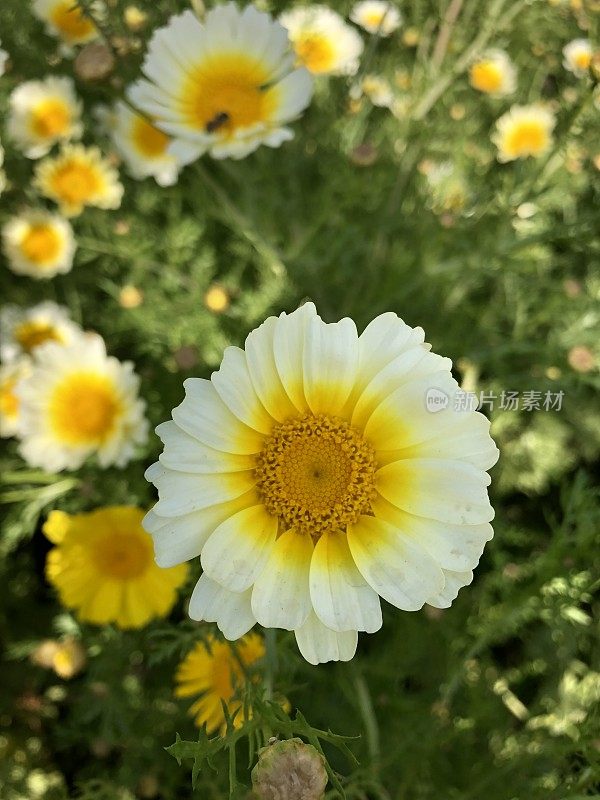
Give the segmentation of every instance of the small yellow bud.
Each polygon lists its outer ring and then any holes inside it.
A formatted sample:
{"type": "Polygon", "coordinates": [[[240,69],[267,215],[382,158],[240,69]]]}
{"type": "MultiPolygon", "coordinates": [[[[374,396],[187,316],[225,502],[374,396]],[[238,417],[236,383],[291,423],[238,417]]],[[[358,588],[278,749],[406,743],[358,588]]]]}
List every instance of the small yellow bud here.
{"type": "Polygon", "coordinates": [[[227,310],[230,304],[230,297],[226,289],[219,284],[214,283],[209,287],[204,296],[204,305],[211,311],[215,313],[222,313],[227,310]]]}
{"type": "Polygon", "coordinates": [[[119,303],[122,308],[130,309],[138,307],[143,303],[143,293],[136,287],[132,285],[125,285],[121,290],[119,294],[119,303]]]}
{"type": "Polygon", "coordinates": [[[134,5],[130,5],[125,8],[124,15],[124,20],[127,27],[132,31],[136,32],[142,29],[145,25],[147,21],[148,15],[138,7],[134,5]]]}

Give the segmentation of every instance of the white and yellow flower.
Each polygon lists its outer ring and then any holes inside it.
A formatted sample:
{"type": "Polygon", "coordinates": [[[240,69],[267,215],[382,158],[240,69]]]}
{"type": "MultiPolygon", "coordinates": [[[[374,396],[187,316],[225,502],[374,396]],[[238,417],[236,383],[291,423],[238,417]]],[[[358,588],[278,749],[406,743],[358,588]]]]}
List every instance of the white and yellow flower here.
{"type": "Polygon", "coordinates": [[[279,21],[287,30],[299,64],[304,65],[312,74],[340,74],[351,75],[356,73],[363,48],[363,41],[356,31],[344,21],[343,17],[324,5],[294,7],[280,16],[279,21]]]}
{"type": "Polygon", "coordinates": [[[64,345],[71,344],[82,332],[80,327],[71,320],[67,309],[51,301],[46,301],[25,309],[12,305],[4,306],[0,311],[0,357],[3,362],[12,362],[24,355],[31,356],[38,347],[49,342],[55,342],[64,345]]]}
{"type": "Polygon", "coordinates": [[[593,54],[593,49],[591,43],[588,39],[579,38],[571,41],[563,48],[563,66],[578,77],[582,77],[588,74],[593,54]]]}
{"type": "Polygon", "coordinates": [[[4,160],[4,148],[0,142],[0,197],[5,190],[7,183],[6,173],[3,168],[4,160]]]}
{"type": "Polygon", "coordinates": [[[492,136],[492,141],[498,149],[498,161],[506,162],[520,158],[535,157],[540,157],[548,153],[553,143],[552,132],[556,123],[553,113],[548,109],[540,105],[519,106],[514,105],[496,121],[496,130],[492,136]]]}
{"type": "Polygon", "coordinates": [[[114,109],[103,116],[104,123],[118,152],[124,160],[129,172],[133,178],[140,180],[152,176],[160,186],[168,186],[176,183],[181,165],[173,154],[169,152],[171,138],[148,121],[145,117],[135,113],[124,103],[119,101],[114,109]]]}
{"type": "Polygon", "coordinates": [[[99,35],[98,29],[90,17],[83,12],[72,0],[33,0],[32,11],[36,17],[45,23],[46,32],[50,35],[59,39],[67,46],[80,45],[96,39],[99,35]]]}
{"type": "Polygon", "coordinates": [[[19,451],[30,466],[38,466],[51,472],[79,468],[88,457],[95,454],[101,467],[125,465],[135,456],[136,447],[147,439],[147,423],[144,417],[145,403],[139,399],[139,381],[131,362],[119,362],[116,358],[107,356],[103,340],[94,333],[79,337],[67,346],[49,342],[34,352],[32,374],[18,386],[18,396],[21,404],[20,445],[19,451]]]}
{"type": "Polygon", "coordinates": [[[7,364],[0,364],[0,437],[5,438],[15,436],[18,432],[20,415],[19,411],[20,407],[17,392],[18,384],[29,374],[31,367],[29,358],[24,357],[7,364]]]}
{"type": "Polygon", "coordinates": [[[7,260],[9,269],[16,274],[25,275],[37,279],[48,279],[60,273],[67,273],[72,267],[76,244],[72,228],[69,222],[58,215],[39,209],[27,209],[6,221],[2,229],[2,248],[7,260]]]}
{"type": "Polygon", "coordinates": [[[362,79],[360,86],[361,93],[367,97],[373,105],[380,107],[385,107],[390,108],[394,102],[394,94],[390,83],[385,77],[377,75],[369,74],[362,79]]]}
{"type": "Polygon", "coordinates": [[[369,33],[384,37],[390,36],[393,32],[399,28],[402,23],[402,17],[399,10],[390,3],[385,0],[364,0],[355,4],[351,10],[350,19],[369,33]]]}
{"type": "Polygon", "coordinates": [[[96,147],[85,147],[81,145],[64,145],[59,156],[46,158],[36,166],[34,186],[42,195],[55,201],[64,215],[70,217],[80,215],[86,206],[94,206],[105,209],[115,209],[120,206],[123,193],[123,187],[119,180],[118,172],[102,155],[101,151],[96,147]]]}
{"type": "Polygon", "coordinates": [[[155,122],[156,126],[176,139],[170,144],[170,152],[184,163],[189,163],[206,151],[216,158],[242,158],[257,149],[261,144],[277,147],[294,136],[288,125],[308,106],[312,92],[312,80],[306,68],[294,68],[294,58],[285,29],[267,14],[249,5],[241,13],[232,2],[210,9],[202,23],[190,10],[172,17],[167,26],[156,31],[151,39],[142,69],[147,78],[131,86],[128,93],[132,102],[155,122]]]}
{"type": "Polygon", "coordinates": [[[80,137],[83,129],[80,119],[81,113],[81,105],[76,96],[72,78],[50,76],[42,80],[28,81],[19,85],[10,95],[7,127],[8,133],[18,148],[29,158],[36,159],[46,155],[55,143],[80,137]]]}
{"type": "Polygon", "coordinates": [[[220,369],[208,380],[186,379],[186,398],[156,430],[166,446],[158,461],[145,474],[158,488],[159,499],[143,523],[154,539],[157,564],[168,567],[199,556],[204,570],[190,600],[190,617],[216,622],[227,639],[238,639],[256,624],[295,631],[300,651],[310,663],[351,659],[357,646],[357,631],[375,632],[382,626],[380,596],[403,610],[418,610],[426,603],[448,608],[462,586],[468,584],[492,530],[493,511],[487,498],[487,472],[499,454],[489,434],[489,422],[478,412],[456,410],[450,399],[459,388],[450,371],[451,361],[430,352],[422,329],[409,327],[391,312],[377,317],[359,337],[351,319],[325,325],[310,302],[293,313],[269,318],[246,338],[245,349],[227,347],[220,369]],[[447,404],[434,414],[425,407],[428,394],[446,397],[447,404]]]}
{"type": "Polygon", "coordinates": [[[469,71],[469,80],[472,87],[481,92],[497,97],[505,96],[511,94],[515,91],[517,83],[517,73],[515,67],[507,53],[501,50],[491,50],[473,63],[469,71]]]}

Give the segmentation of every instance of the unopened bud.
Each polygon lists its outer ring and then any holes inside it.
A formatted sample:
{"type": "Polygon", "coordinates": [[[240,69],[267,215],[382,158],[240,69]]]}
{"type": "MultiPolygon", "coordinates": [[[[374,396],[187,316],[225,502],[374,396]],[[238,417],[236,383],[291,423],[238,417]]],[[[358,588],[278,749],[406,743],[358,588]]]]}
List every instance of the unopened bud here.
{"type": "Polygon", "coordinates": [[[218,284],[214,284],[209,287],[204,296],[204,304],[209,310],[215,313],[222,313],[229,307],[230,301],[229,295],[226,289],[222,286],[218,284]]]}
{"type": "Polygon", "coordinates": [[[304,743],[301,739],[295,738],[289,740],[277,741],[260,750],[258,762],[252,771],[253,790],[257,800],[322,800],[327,782],[327,774],[322,756],[312,745],[304,743]]]}
{"type": "Polygon", "coordinates": [[[84,81],[100,81],[107,77],[112,71],[115,65],[115,59],[110,49],[103,42],[93,42],[84,46],[74,60],[74,70],[77,77],[84,81]]]}
{"type": "Polygon", "coordinates": [[[378,151],[372,144],[365,142],[355,147],[350,153],[350,158],[353,163],[360,166],[370,166],[376,162],[378,155],[378,151]]]}
{"type": "Polygon", "coordinates": [[[124,16],[124,20],[127,27],[132,31],[137,32],[144,27],[148,19],[148,15],[138,7],[133,5],[125,7],[124,16]]]}

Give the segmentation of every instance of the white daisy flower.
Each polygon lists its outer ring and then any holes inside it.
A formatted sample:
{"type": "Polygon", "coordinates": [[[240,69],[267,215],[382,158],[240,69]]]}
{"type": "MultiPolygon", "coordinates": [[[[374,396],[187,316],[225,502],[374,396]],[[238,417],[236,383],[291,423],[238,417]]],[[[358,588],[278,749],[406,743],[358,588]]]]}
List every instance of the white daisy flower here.
{"type": "Polygon", "coordinates": [[[0,359],[4,362],[10,363],[25,355],[30,357],[38,347],[48,342],[54,342],[63,345],[71,344],[82,332],[80,327],[71,320],[67,309],[51,301],[46,301],[25,309],[12,305],[7,305],[0,309],[0,359]]]}
{"type": "Polygon", "coordinates": [[[31,367],[30,358],[24,357],[12,363],[0,365],[0,437],[5,438],[12,437],[18,433],[20,416],[19,411],[19,401],[17,395],[17,388],[20,382],[29,375],[31,367]]]}
{"type": "Polygon", "coordinates": [[[68,221],[58,215],[39,209],[28,209],[12,217],[2,226],[2,249],[7,259],[9,269],[16,274],[26,275],[36,279],[48,279],[60,273],[66,273],[71,271],[76,244],[72,228],[68,221]]]}
{"type": "Polygon", "coordinates": [[[37,159],[47,154],[56,142],[80,137],[83,129],[80,119],[81,113],[81,105],[76,96],[72,78],[50,76],[42,80],[26,82],[18,86],[10,95],[7,129],[9,135],[16,145],[28,158],[37,159]]]}
{"type": "Polygon", "coordinates": [[[60,210],[67,217],[80,215],[86,206],[93,206],[105,209],[115,209],[120,206],[123,193],[123,187],[119,180],[118,172],[102,155],[101,151],[96,147],[85,147],[81,145],[65,145],[58,156],[46,158],[36,166],[34,184],[35,188],[44,196],[56,201],[60,210]]]}
{"type": "Polygon", "coordinates": [[[6,68],[6,64],[9,58],[9,54],[1,46],[1,39],[0,42],[0,77],[5,74],[6,68]]]}
{"type": "Polygon", "coordinates": [[[472,87],[484,93],[497,97],[505,96],[511,94],[515,91],[517,83],[517,73],[515,67],[507,53],[501,50],[491,50],[471,65],[469,72],[469,80],[472,87]]]}
{"type": "MultiPolygon", "coordinates": [[[[94,23],[73,0],[33,0],[32,7],[33,14],[45,24],[46,33],[59,39],[67,46],[79,45],[84,44],[97,38],[100,34],[94,23]]],[[[98,14],[103,11],[103,4],[95,3],[94,13],[98,14]]]]}
{"type": "Polygon", "coordinates": [[[498,148],[498,160],[504,162],[527,157],[541,157],[549,151],[553,143],[552,132],[556,122],[555,118],[551,111],[543,106],[534,104],[527,106],[514,105],[496,121],[496,130],[492,137],[492,141],[498,148]]]}
{"type": "Polygon", "coordinates": [[[160,186],[168,186],[177,183],[180,165],[176,157],[169,152],[170,137],[150,123],[145,117],[135,113],[124,103],[119,100],[113,109],[102,115],[102,120],[110,135],[115,147],[125,162],[132,177],[139,180],[152,176],[160,186]]]}
{"type": "Polygon", "coordinates": [[[431,353],[420,328],[412,329],[391,312],[377,317],[359,337],[351,319],[325,325],[310,302],[293,313],[270,318],[248,336],[244,349],[227,347],[220,369],[209,379],[185,380],[186,398],[156,430],[166,446],[145,476],[158,487],[159,500],[143,522],[154,539],[157,564],[166,567],[200,556],[203,573],[190,599],[190,617],[216,622],[227,639],[238,639],[256,624],[295,631],[299,649],[310,663],[351,659],[356,649],[358,631],[375,632],[382,626],[380,596],[402,610],[419,610],[425,603],[448,608],[462,586],[469,584],[486,542],[492,537],[487,471],[497,460],[498,452],[489,435],[489,422],[479,412],[455,410],[451,397],[459,390],[447,359],[431,353]],[[449,402],[434,413],[427,411],[426,400],[432,391],[449,402]]]}
{"type": "Polygon", "coordinates": [[[0,197],[5,190],[7,183],[6,173],[3,168],[4,160],[4,148],[0,142],[0,197]]]}
{"type": "Polygon", "coordinates": [[[147,437],[147,422],[144,417],[145,403],[139,399],[139,381],[131,362],[119,362],[116,358],[107,356],[103,339],[93,333],[76,338],[69,346],[48,343],[37,349],[34,355],[31,375],[19,384],[17,389],[21,418],[19,433],[21,440],[19,451],[28,464],[54,472],[78,468],[94,453],[102,467],[113,465],[122,467],[133,458],[137,446],[144,443],[147,437]]]}
{"type": "Polygon", "coordinates": [[[399,10],[390,3],[383,0],[365,0],[355,4],[351,10],[350,19],[369,33],[378,35],[382,37],[389,37],[394,31],[398,29],[402,22],[402,17],[399,10]]]}
{"type": "Polygon", "coordinates": [[[308,105],[312,94],[312,80],[306,68],[293,69],[294,58],[285,29],[268,15],[248,5],[241,13],[232,2],[210,9],[202,23],[190,10],[172,17],[167,26],[156,31],[151,39],[142,70],[147,77],[130,87],[128,94],[131,101],[153,120],[157,127],[177,139],[170,144],[170,152],[184,163],[189,163],[206,151],[216,158],[243,158],[263,144],[276,148],[293,137],[293,131],[285,125],[295,119],[308,105]]]}
{"type": "Polygon", "coordinates": [[[563,49],[563,66],[578,77],[583,77],[588,73],[593,54],[593,50],[590,40],[579,38],[568,43],[563,49]]]}
{"type": "Polygon", "coordinates": [[[278,20],[288,31],[290,40],[296,54],[298,63],[303,65],[314,74],[324,74],[351,75],[356,73],[359,65],[359,58],[363,50],[363,41],[356,31],[346,23],[340,15],[326,6],[316,5],[297,7],[282,14],[278,20]]]}

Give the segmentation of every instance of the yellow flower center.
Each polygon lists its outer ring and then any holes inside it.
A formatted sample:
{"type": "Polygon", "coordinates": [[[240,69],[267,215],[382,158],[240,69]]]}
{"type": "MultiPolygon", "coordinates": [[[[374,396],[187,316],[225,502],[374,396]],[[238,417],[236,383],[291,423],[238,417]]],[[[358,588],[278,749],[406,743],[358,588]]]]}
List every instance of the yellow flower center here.
{"type": "Polygon", "coordinates": [[[64,101],[58,98],[49,98],[39,103],[32,111],[31,125],[32,129],[37,136],[44,139],[61,136],[67,132],[71,121],[71,115],[70,110],[64,101]]]}
{"type": "Polygon", "coordinates": [[[364,14],[363,19],[363,24],[365,27],[376,28],[380,27],[388,10],[384,11],[373,10],[368,12],[364,14]]]}
{"type": "Polygon", "coordinates": [[[209,57],[187,78],[181,97],[181,107],[190,125],[196,129],[229,137],[238,129],[250,127],[269,120],[278,106],[279,92],[276,87],[265,88],[271,76],[266,68],[257,60],[240,51],[209,57]]]}
{"type": "Polygon", "coordinates": [[[548,138],[545,128],[537,120],[519,122],[507,136],[506,148],[509,153],[513,155],[535,155],[541,152],[547,144],[548,138]]]}
{"type": "Polygon", "coordinates": [[[113,382],[105,376],[90,372],[81,371],[72,373],[55,387],[50,404],[50,412],[51,424],[56,436],[60,439],[74,445],[96,444],[106,439],[113,430],[120,411],[120,405],[113,382]]]}
{"type": "Polygon", "coordinates": [[[312,31],[308,31],[301,34],[293,43],[294,49],[300,63],[305,65],[312,73],[324,73],[330,71],[335,58],[335,50],[330,40],[324,35],[312,31]]]}
{"type": "Polygon", "coordinates": [[[483,92],[490,93],[496,92],[501,89],[503,80],[502,72],[499,66],[496,62],[489,60],[476,63],[472,66],[470,72],[470,77],[471,85],[478,90],[483,92]]]}
{"type": "Polygon", "coordinates": [[[13,377],[4,381],[0,388],[0,415],[4,417],[14,418],[18,415],[19,405],[19,401],[14,391],[17,381],[13,377]]]}
{"type": "Polygon", "coordinates": [[[51,16],[51,21],[64,37],[67,41],[80,41],[91,37],[96,34],[96,29],[92,21],[82,13],[81,9],[75,6],[74,0],[66,0],[57,5],[53,10],[51,16]]]}
{"type": "Polygon", "coordinates": [[[132,134],[132,141],[137,150],[146,158],[155,158],[164,154],[169,144],[169,137],[149,123],[147,120],[137,115],[133,123],[132,134]]]}
{"type": "Polygon", "coordinates": [[[51,181],[52,188],[57,197],[70,204],[78,205],[86,202],[98,194],[102,187],[101,179],[96,169],[91,165],[79,160],[71,160],[63,163],[57,167],[52,176],[51,181]]]}
{"type": "Polygon", "coordinates": [[[127,580],[135,578],[143,574],[152,560],[152,549],[150,537],[144,536],[134,532],[115,531],[99,538],[95,546],[95,561],[100,571],[109,577],[121,580],[127,580]]]}
{"type": "Polygon", "coordinates": [[[289,420],[276,427],[257,458],[256,474],[258,487],[267,511],[281,519],[287,529],[296,528],[318,537],[324,532],[342,529],[356,521],[361,514],[369,513],[374,495],[374,476],[377,467],[374,450],[358,431],[341,419],[324,415],[306,415],[296,419],[289,420]]]}
{"type": "Polygon", "coordinates": [[[60,236],[54,227],[48,224],[35,224],[30,226],[20,243],[20,247],[24,257],[29,261],[40,266],[53,261],[60,255],[62,241],[60,236]]]}
{"type": "Polygon", "coordinates": [[[586,51],[582,51],[575,54],[574,58],[574,62],[576,67],[581,70],[586,70],[589,68],[591,61],[591,53],[586,51]]]}
{"type": "Polygon", "coordinates": [[[33,320],[21,323],[14,329],[14,337],[21,347],[26,353],[30,353],[36,348],[42,344],[49,341],[63,342],[64,340],[61,334],[51,323],[33,320]]]}

